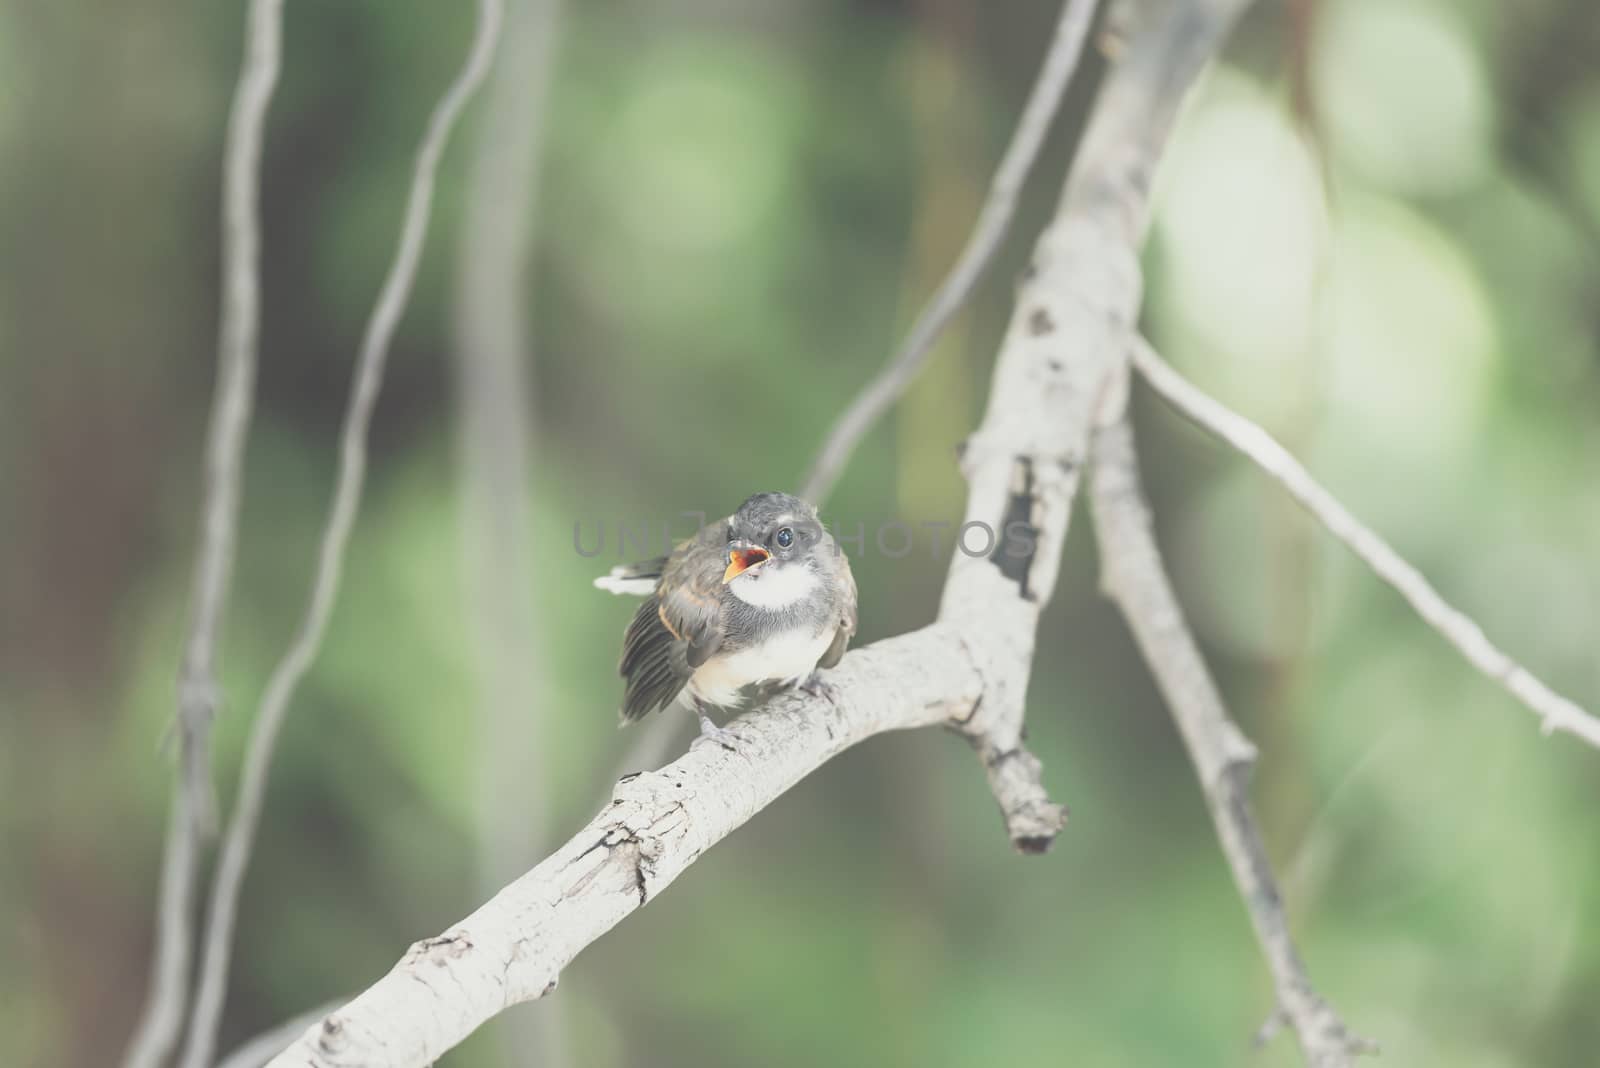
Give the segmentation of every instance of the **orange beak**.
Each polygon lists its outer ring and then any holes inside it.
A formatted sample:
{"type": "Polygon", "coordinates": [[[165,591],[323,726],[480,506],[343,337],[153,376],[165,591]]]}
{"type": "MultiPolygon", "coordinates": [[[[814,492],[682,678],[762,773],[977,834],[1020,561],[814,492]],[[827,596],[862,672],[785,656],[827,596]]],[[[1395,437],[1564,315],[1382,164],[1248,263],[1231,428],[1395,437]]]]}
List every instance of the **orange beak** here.
{"type": "Polygon", "coordinates": [[[763,548],[745,545],[730,547],[728,554],[729,562],[723,577],[723,584],[727,583],[746,571],[765,563],[770,557],[770,553],[763,548]]]}

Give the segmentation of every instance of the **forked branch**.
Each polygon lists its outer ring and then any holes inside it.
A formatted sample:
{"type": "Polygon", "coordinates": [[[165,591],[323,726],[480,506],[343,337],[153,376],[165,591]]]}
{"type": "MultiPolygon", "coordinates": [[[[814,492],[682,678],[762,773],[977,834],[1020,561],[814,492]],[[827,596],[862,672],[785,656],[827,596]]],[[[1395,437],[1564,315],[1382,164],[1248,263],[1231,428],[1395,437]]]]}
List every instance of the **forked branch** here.
{"type": "Polygon", "coordinates": [[[1096,435],[1090,481],[1093,522],[1101,557],[1103,588],[1120,608],[1178,726],[1198,778],[1226,860],[1271,971],[1281,1017],[1292,1028],[1309,1063],[1319,1068],[1345,1068],[1373,1045],[1353,1035],[1313,987],[1292,940],[1284,905],[1250,806],[1248,786],[1256,751],[1229,717],[1174,594],[1154,535],[1137,463],[1132,432],[1125,410],[1096,435]]]}

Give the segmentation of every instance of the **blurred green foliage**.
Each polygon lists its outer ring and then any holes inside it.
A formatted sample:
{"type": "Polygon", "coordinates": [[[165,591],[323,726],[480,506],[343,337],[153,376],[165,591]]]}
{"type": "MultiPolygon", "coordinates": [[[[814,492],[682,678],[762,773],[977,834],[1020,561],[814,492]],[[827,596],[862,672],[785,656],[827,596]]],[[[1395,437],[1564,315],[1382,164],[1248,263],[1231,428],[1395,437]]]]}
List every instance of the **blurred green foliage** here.
{"type": "MultiPolygon", "coordinates": [[[[1264,423],[1531,669],[1593,709],[1600,702],[1600,33],[1590,0],[1320,0],[1303,39],[1285,5],[1260,4],[1182,122],[1150,244],[1147,329],[1188,374],[1264,423]]],[[[542,744],[559,829],[587,817],[629,737],[614,730],[614,651],[629,608],[592,590],[571,527],[730,509],[749,491],[792,486],[832,417],[883,357],[963,238],[1034,70],[1055,6],[922,0],[744,4],[572,3],[556,54],[530,292],[537,448],[530,499],[544,634],[528,745],[542,744]]],[[[123,1043],[142,990],[170,766],[161,756],[188,588],[200,447],[214,359],[218,146],[241,41],[240,5],[17,3],[0,8],[0,1029],[6,1064],[106,1064],[123,1043]]],[[[1074,821],[1047,858],[1012,856],[967,747],[935,732],[874,740],[820,770],[568,969],[560,991],[578,1064],[1292,1065],[1289,1039],[1249,1051],[1271,990],[1173,729],[1117,620],[1095,594],[1092,548],[1080,523],[1040,641],[1029,733],[1074,821]]],[[[1264,751],[1255,794],[1313,976],[1346,1017],[1399,1065],[1462,1068],[1592,1064],[1600,967],[1600,754],[1540,737],[1532,717],[1470,669],[1253,471],[1141,397],[1143,445],[1171,567],[1236,713],[1264,751]]],[[[459,138],[375,427],[375,467],[329,639],[285,730],[246,897],[225,1040],[364,984],[476,903],[474,681],[461,579],[448,316],[466,138],[459,138]]],[[[217,750],[220,797],[230,798],[248,717],[303,602],[354,348],[388,255],[420,125],[468,40],[470,5],[366,0],[287,6],[285,71],[268,142],[263,362],[217,750]]],[[[979,412],[1014,273],[1051,202],[1067,154],[1054,145],[996,274],[893,419],[869,438],[825,513],[840,521],[956,519],[963,497],[952,454],[979,412]]],[[[865,642],[921,624],[932,615],[945,562],[921,553],[859,564],[865,642]]],[[[486,1034],[445,1063],[497,1063],[486,1034]]]]}

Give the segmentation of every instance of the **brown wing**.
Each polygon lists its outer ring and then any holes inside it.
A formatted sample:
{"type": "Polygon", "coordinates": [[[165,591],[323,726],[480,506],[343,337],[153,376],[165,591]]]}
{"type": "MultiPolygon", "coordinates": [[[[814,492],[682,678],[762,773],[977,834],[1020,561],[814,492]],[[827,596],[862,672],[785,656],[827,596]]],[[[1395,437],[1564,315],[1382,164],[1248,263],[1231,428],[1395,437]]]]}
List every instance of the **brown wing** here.
{"type": "Polygon", "coordinates": [[[824,669],[832,668],[841,660],[857,627],[857,589],[847,557],[841,549],[836,549],[836,559],[841,569],[840,582],[843,594],[840,600],[839,622],[833,640],[819,661],[817,667],[824,669]]]}
{"type": "Polygon", "coordinates": [[[639,608],[627,630],[618,673],[626,680],[621,714],[624,721],[636,720],[673,701],[693,673],[720,645],[722,637],[721,599],[726,537],[707,536],[681,543],[667,561],[655,592],[639,608]]]}

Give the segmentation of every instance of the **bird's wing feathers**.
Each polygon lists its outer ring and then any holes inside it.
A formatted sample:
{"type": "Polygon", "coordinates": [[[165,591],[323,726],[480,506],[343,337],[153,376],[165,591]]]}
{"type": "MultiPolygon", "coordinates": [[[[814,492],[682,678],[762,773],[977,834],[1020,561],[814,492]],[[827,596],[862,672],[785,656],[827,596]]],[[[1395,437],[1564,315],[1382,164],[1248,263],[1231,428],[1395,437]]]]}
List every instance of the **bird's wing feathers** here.
{"type": "Polygon", "coordinates": [[[721,578],[726,561],[717,539],[691,539],[679,545],[665,563],[657,591],[642,604],[627,629],[619,672],[626,679],[622,715],[625,720],[636,720],[673,701],[695,670],[715,652],[722,640],[721,578]]]}
{"type": "Polygon", "coordinates": [[[687,644],[676,640],[662,622],[659,602],[654,594],[641,605],[627,629],[619,671],[626,681],[621,715],[625,721],[637,720],[674,699],[692,673],[685,656],[687,644]]]}
{"type": "Polygon", "coordinates": [[[843,551],[834,546],[841,571],[842,596],[840,601],[839,622],[833,639],[816,666],[823,669],[830,669],[838,664],[857,628],[858,611],[857,587],[847,558],[843,551]]]}

